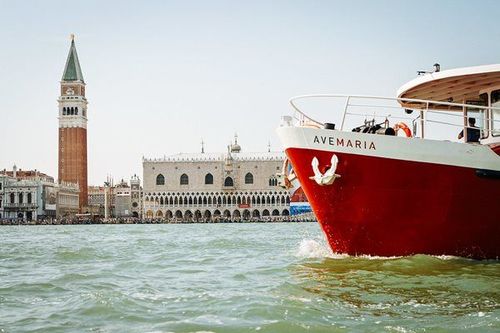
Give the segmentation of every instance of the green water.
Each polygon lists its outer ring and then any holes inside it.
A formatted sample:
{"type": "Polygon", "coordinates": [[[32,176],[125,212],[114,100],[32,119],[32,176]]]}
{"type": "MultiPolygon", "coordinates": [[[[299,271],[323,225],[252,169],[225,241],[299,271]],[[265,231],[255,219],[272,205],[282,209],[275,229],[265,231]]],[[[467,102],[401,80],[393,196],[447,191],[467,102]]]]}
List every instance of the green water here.
{"type": "Polygon", "coordinates": [[[419,256],[399,258],[365,258],[331,255],[324,243],[318,225],[314,223],[285,224],[131,225],[45,226],[0,226],[0,332],[303,332],[443,332],[454,331],[498,332],[500,328],[500,262],[419,256]]]}

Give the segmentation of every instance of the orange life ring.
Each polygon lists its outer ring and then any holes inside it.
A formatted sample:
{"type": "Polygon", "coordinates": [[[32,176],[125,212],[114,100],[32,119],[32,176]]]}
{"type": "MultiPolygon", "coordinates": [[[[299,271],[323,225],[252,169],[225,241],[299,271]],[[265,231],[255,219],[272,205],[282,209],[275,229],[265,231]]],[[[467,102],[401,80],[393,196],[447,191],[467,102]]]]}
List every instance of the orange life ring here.
{"type": "Polygon", "coordinates": [[[393,127],[396,132],[400,129],[402,129],[407,137],[412,137],[412,133],[410,129],[405,123],[401,122],[398,123],[393,126],[395,127],[393,127]]]}

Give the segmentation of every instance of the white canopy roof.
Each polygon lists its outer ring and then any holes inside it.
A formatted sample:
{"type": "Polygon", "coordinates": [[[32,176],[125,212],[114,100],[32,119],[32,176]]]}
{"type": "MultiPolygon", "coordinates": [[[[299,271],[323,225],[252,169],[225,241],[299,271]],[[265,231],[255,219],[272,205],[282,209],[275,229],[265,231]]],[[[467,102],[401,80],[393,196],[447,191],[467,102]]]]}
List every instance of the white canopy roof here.
{"type": "MultiPolygon", "coordinates": [[[[466,101],[479,101],[480,90],[481,91],[489,87],[500,86],[500,64],[495,64],[491,65],[486,65],[454,69],[431,73],[420,76],[399,88],[397,94],[398,98],[403,98],[429,100],[459,103],[466,101]]],[[[404,106],[413,104],[415,103],[400,103],[404,106]]]]}

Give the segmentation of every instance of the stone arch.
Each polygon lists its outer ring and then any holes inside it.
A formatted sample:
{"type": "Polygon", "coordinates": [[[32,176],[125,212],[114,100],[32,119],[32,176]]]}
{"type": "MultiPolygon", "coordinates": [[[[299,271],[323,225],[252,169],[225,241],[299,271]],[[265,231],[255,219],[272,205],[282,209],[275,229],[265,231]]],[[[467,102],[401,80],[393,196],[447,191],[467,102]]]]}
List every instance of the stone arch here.
{"type": "Polygon", "coordinates": [[[202,219],[202,214],[200,210],[196,210],[194,214],[195,219],[197,222],[202,219]]]}
{"type": "Polygon", "coordinates": [[[253,209],[252,216],[254,218],[258,218],[256,219],[260,218],[260,213],[256,208],[254,211],[253,209]]]}
{"type": "Polygon", "coordinates": [[[289,216],[289,212],[288,209],[285,209],[283,210],[281,215],[284,216],[289,216]]]}
{"type": "MultiPolygon", "coordinates": [[[[204,214],[203,215],[204,218],[209,221],[211,218],[211,212],[209,210],[205,210],[204,214]]],[[[219,214],[220,216],[220,211],[219,214]]]]}
{"type": "Polygon", "coordinates": [[[169,200],[169,204],[172,205],[173,205],[173,197],[170,197],[169,200]]]}
{"type": "Polygon", "coordinates": [[[270,214],[269,210],[265,209],[264,209],[262,213],[263,218],[264,217],[266,217],[270,216],[270,214]]]}
{"type": "Polygon", "coordinates": [[[211,173],[207,173],[205,176],[205,184],[208,185],[212,185],[213,183],[213,175],[211,173]]]}
{"type": "Polygon", "coordinates": [[[173,216],[173,214],[171,210],[167,210],[165,214],[165,216],[166,218],[171,219],[173,216]]]}
{"type": "Polygon", "coordinates": [[[178,218],[182,219],[183,217],[182,211],[178,210],[175,212],[175,217],[178,218]]]}
{"type": "Polygon", "coordinates": [[[164,205],[164,201],[163,197],[160,197],[159,201],[160,199],[160,205],[164,205]]]}
{"type": "Polygon", "coordinates": [[[174,201],[174,205],[176,205],[176,207],[179,203],[178,197],[176,196],[175,195],[174,201]]]}
{"type": "Polygon", "coordinates": [[[208,203],[207,197],[204,196],[203,199],[203,204],[205,207],[208,203]]]}
{"type": "Polygon", "coordinates": [[[279,211],[276,209],[275,208],[272,212],[272,216],[279,216],[279,211]]]}
{"type": "Polygon", "coordinates": [[[180,185],[188,185],[189,183],[189,179],[188,175],[184,173],[180,177],[180,185]]]}
{"type": "Polygon", "coordinates": [[[212,205],[212,198],[213,197],[209,196],[207,202],[208,205],[212,205]]]}
{"type": "Polygon", "coordinates": [[[148,218],[152,218],[153,216],[153,211],[152,210],[148,210],[146,213],[146,217],[148,218]]]}
{"type": "Polygon", "coordinates": [[[220,210],[215,210],[213,214],[214,217],[220,217],[221,215],[221,214],[220,210]]]}
{"type": "Polygon", "coordinates": [[[139,218],[139,216],[138,212],[133,212],[132,215],[133,218],[139,218]]]}
{"type": "Polygon", "coordinates": [[[193,218],[193,214],[190,210],[186,210],[184,214],[184,218],[187,220],[189,220],[193,218]]]}
{"type": "Polygon", "coordinates": [[[246,208],[243,212],[242,217],[243,215],[243,220],[249,220],[251,215],[250,211],[247,209],[246,208]]]}
{"type": "Polygon", "coordinates": [[[185,195],[183,199],[183,204],[186,205],[188,205],[188,199],[185,195]]]}
{"type": "Polygon", "coordinates": [[[285,196],[281,196],[281,204],[284,205],[286,201],[285,196]]]}
{"type": "Polygon", "coordinates": [[[160,218],[163,217],[163,212],[160,210],[159,209],[156,213],[156,217],[160,218]]]}
{"type": "Polygon", "coordinates": [[[241,217],[241,212],[238,210],[234,210],[233,213],[233,219],[240,219],[241,217]]]}
{"type": "Polygon", "coordinates": [[[226,209],[227,210],[224,210],[223,216],[226,218],[231,218],[231,213],[230,211],[226,209]]]}

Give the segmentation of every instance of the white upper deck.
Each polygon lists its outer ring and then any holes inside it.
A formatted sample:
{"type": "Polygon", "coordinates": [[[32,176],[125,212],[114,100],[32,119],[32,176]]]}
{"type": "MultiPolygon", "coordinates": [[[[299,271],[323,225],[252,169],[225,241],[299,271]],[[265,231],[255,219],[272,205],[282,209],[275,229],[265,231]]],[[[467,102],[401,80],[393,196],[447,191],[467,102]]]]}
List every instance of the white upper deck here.
{"type": "MultiPolygon", "coordinates": [[[[428,73],[412,80],[400,87],[397,92],[397,97],[403,99],[415,99],[447,102],[462,103],[480,101],[480,94],[486,89],[500,86],[500,64],[495,64],[491,65],[486,65],[453,69],[438,72],[428,73]]],[[[404,107],[408,103],[402,103],[404,107]]]]}

